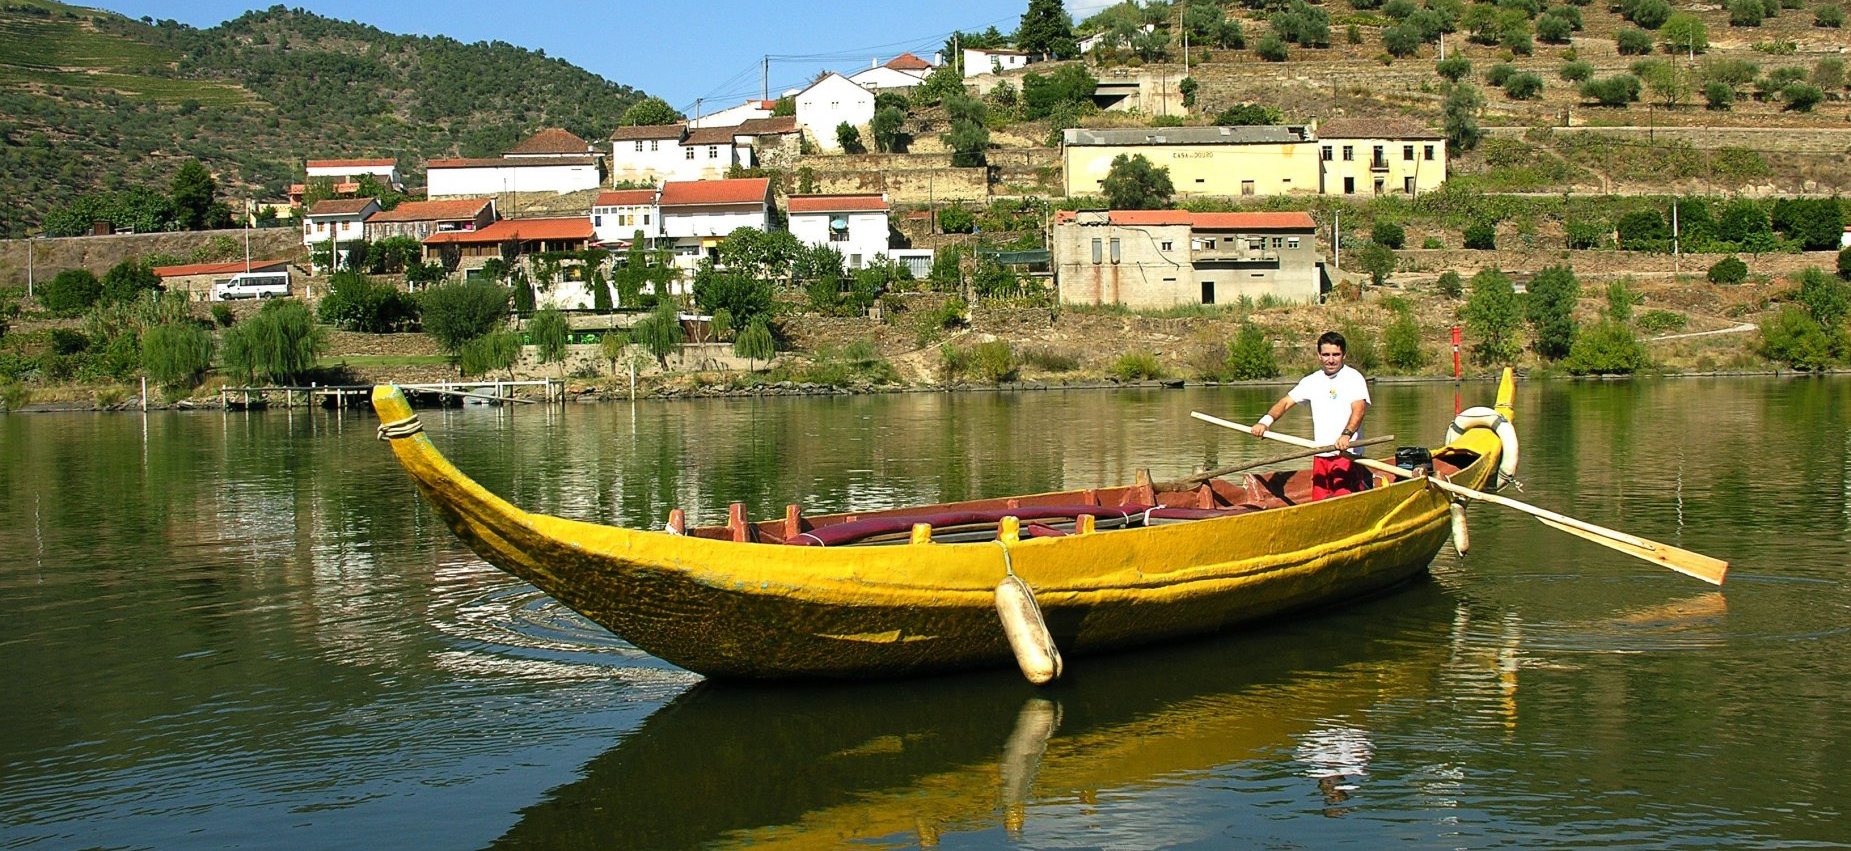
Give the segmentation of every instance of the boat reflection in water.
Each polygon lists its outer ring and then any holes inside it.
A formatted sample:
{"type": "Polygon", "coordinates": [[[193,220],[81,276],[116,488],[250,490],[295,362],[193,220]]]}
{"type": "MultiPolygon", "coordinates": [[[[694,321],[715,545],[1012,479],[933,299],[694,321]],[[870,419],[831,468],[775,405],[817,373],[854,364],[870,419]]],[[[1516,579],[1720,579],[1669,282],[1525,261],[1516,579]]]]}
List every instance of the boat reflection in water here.
{"type": "Polygon", "coordinates": [[[1391,700],[1419,699],[1432,691],[1451,653],[1455,604],[1436,583],[1424,580],[1385,598],[1256,631],[1154,651],[1089,659],[1054,687],[1035,689],[1011,671],[866,685],[750,686],[703,683],[671,702],[587,767],[585,777],[526,810],[497,847],[750,848],[834,848],[860,841],[934,845],[941,834],[994,829],[1018,833],[1036,803],[1089,803],[1104,793],[1189,783],[1200,774],[1246,760],[1286,761],[1310,794],[1336,804],[1354,787],[1369,752],[1366,712],[1391,700]]]}

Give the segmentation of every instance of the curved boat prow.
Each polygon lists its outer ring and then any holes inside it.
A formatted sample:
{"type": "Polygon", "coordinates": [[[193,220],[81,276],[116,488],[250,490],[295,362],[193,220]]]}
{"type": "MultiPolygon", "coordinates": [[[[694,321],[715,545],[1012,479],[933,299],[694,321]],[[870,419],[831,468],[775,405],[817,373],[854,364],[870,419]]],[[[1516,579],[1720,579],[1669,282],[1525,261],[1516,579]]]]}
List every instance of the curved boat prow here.
{"type": "Polygon", "coordinates": [[[1513,420],[1515,386],[1514,385],[1514,373],[1510,367],[1505,367],[1502,372],[1494,405],[1494,409],[1507,420],[1513,420]]]}

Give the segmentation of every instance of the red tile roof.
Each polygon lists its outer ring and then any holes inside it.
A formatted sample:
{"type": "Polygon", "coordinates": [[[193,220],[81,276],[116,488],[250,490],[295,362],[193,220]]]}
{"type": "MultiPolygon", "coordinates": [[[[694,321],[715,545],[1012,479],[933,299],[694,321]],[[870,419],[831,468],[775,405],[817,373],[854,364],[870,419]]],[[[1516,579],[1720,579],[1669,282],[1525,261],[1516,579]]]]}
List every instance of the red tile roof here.
{"type": "Polygon", "coordinates": [[[590,156],[577,157],[557,156],[542,159],[536,158],[469,158],[434,159],[427,162],[426,169],[451,168],[473,168],[490,167],[531,168],[550,167],[562,165],[591,165],[597,163],[597,158],[590,156]]]}
{"type": "Polygon", "coordinates": [[[809,195],[793,195],[788,197],[788,211],[793,214],[800,213],[822,213],[847,212],[887,211],[889,207],[883,194],[869,194],[809,195]]]}
{"type": "Polygon", "coordinates": [[[747,135],[756,136],[793,133],[797,132],[797,125],[795,115],[790,115],[746,120],[732,130],[735,135],[747,135]]]}
{"type": "MultiPolygon", "coordinates": [[[[163,266],[156,267],[152,270],[157,277],[166,278],[211,275],[225,275],[246,272],[247,264],[243,260],[232,262],[205,263],[163,266]]],[[[287,260],[274,259],[258,261],[253,259],[248,265],[251,271],[270,271],[275,267],[287,266],[287,260]]]]}
{"type": "Polygon", "coordinates": [[[731,145],[738,128],[732,126],[701,128],[690,130],[686,136],[680,141],[683,146],[731,145]]]}
{"type": "Polygon", "coordinates": [[[395,159],[386,158],[384,159],[311,159],[306,161],[306,168],[345,168],[368,167],[396,167],[395,159]]]}
{"type": "Polygon", "coordinates": [[[370,198],[355,198],[353,199],[326,199],[315,203],[308,213],[309,216],[355,215],[361,213],[369,206],[377,206],[377,200],[370,198]]]}
{"type": "Polygon", "coordinates": [[[613,141],[629,141],[653,139],[679,139],[686,128],[683,122],[657,125],[639,125],[620,127],[613,131],[609,138],[613,141]]]}
{"type": "Polygon", "coordinates": [[[656,197],[656,189],[632,189],[630,190],[616,190],[601,192],[595,200],[593,206],[601,207],[624,206],[640,206],[653,204],[656,197]]]}
{"type": "MultiPolygon", "coordinates": [[[[1307,212],[1247,212],[1195,213],[1185,210],[1115,210],[1109,212],[1109,222],[1114,225],[1153,226],[1189,226],[1194,229],[1213,230],[1315,230],[1317,224],[1307,212]]],[[[1076,211],[1059,211],[1055,218],[1057,223],[1070,223],[1076,219],[1076,211]]]]}
{"type": "Polygon", "coordinates": [[[492,201],[483,197],[434,201],[410,201],[402,202],[392,210],[380,212],[369,218],[369,222],[443,221],[452,220],[475,219],[492,201]]]}
{"type": "Polygon", "coordinates": [[[1408,139],[1437,140],[1443,138],[1440,133],[1430,130],[1411,120],[1397,117],[1383,118],[1341,118],[1325,121],[1316,128],[1316,137],[1328,139],[1408,139]]]}
{"type": "Polygon", "coordinates": [[[890,69],[904,71],[927,71],[932,69],[931,64],[909,52],[899,55],[884,65],[890,69]]]}
{"type": "Polygon", "coordinates": [[[449,243],[468,244],[498,243],[512,239],[522,242],[540,240],[590,240],[594,233],[589,218],[582,216],[568,217],[519,219],[504,219],[476,231],[446,231],[433,234],[422,241],[428,245],[449,243]]]}
{"type": "Polygon", "coordinates": [[[766,202],[770,193],[769,178],[739,178],[737,179],[697,181],[668,181],[663,184],[660,204],[663,208],[693,206],[754,204],[766,202]]]}
{"type": "Polygon", "coordinates": [[[522,141],[506,151],[507,155],[549,155],[553,154],[580,155],[586,154],[590,149],[589,142],[562,128],[547,128],[522,141]]]}

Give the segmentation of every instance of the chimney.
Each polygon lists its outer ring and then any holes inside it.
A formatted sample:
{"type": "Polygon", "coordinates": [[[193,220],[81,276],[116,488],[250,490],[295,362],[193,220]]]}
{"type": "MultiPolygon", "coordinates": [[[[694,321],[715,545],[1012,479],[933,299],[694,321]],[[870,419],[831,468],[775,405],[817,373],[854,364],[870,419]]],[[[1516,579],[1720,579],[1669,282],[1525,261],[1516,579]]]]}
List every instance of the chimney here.
{"type": "Polygon", "coordinates": [[[879,62],[877,57],[871,57],[870,62],[870,70],[879,67],[879,62]]]}

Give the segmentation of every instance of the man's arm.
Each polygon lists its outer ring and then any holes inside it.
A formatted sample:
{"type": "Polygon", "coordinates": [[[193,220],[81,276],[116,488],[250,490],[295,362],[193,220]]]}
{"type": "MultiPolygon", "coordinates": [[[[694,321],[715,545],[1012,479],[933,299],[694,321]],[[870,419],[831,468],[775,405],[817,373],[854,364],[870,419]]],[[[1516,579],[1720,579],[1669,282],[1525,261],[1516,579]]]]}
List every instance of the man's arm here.
{"type": "Polygon", "coordinates": [[[1276,401],[1264,416],[1250,429],[1250,433],[1257,437],[1263,436],[1273,422],[1297,403],[1289,394],[1276,401]]]}
{"type": "Polygon", "coordinates": [[[1359,430],[1367,409],[1368,401],[1359,399],[1351,402],[1351,409],[1345,426],[1334,444],[1338,449],[1347,451],[1353,438],[1359,430]]]}

